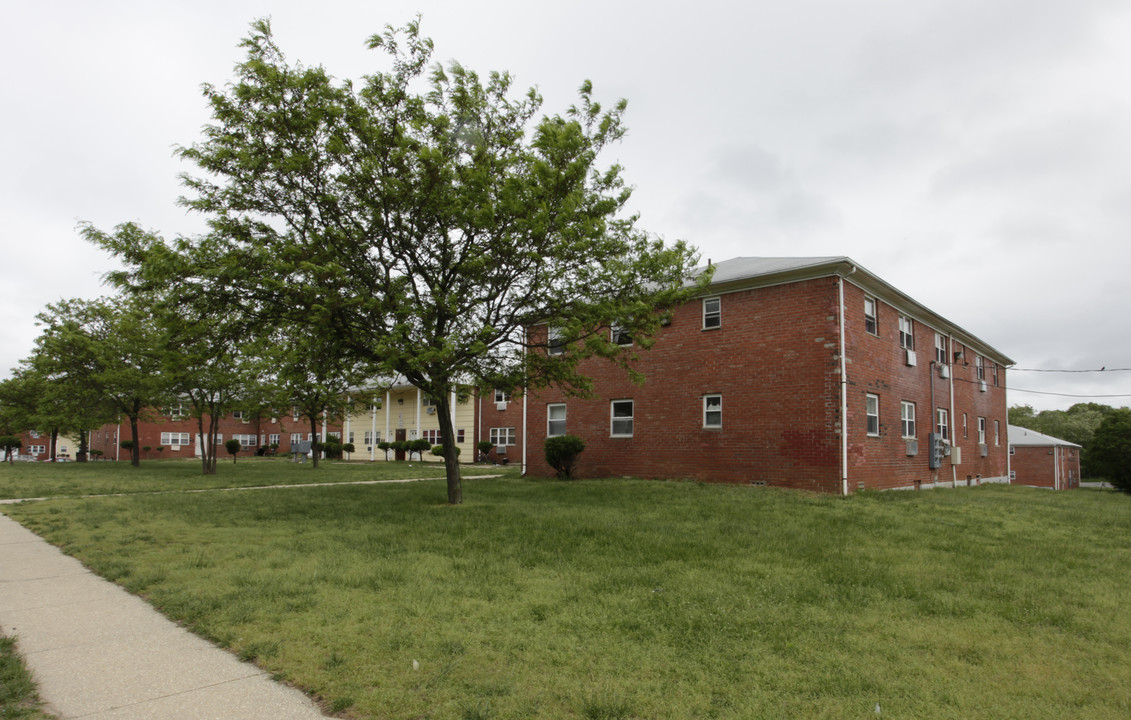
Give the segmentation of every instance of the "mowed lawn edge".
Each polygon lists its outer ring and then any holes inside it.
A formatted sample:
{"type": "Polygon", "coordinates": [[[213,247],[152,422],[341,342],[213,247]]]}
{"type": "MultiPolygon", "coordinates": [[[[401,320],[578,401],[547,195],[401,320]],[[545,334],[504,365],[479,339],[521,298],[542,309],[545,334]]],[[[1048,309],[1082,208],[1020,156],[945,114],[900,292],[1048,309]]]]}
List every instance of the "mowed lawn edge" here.
{"type": "Polygon", "coordinates": [[[1131,624],[1122,611],[1131,565],[1131,497],[1100,491],[1051,492],[1009,487],[862,494],[845,499],[747,487],[632,480],[560,482],[513,478],[469,480],[463,507],[446,507],[442,482],[192,494],[55,500],[2,509],[100,573],[148,599],[168,616],[312,694],[334,713],[356,718],[644,718],[877,717],[956,718],[1123,718],[1131,716],[1131,624]]]}

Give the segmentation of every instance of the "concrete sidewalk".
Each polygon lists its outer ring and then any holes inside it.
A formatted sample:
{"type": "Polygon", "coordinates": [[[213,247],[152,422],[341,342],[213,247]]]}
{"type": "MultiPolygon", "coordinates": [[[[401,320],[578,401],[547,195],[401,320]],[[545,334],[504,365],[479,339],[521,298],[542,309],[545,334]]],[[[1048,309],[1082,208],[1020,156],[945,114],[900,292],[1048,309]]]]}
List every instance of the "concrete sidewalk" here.
{"type": "Polygon", "coordinates": [[[36,680],[48,709],[65,719],[120,720],[313,720],[325,717],[302,692],[273,682],[265,672],[171,623],[142,600],[91,573],[80,564],[6,516],[0,515],[0,633],[17,638],[18,647],[36,680]]]}

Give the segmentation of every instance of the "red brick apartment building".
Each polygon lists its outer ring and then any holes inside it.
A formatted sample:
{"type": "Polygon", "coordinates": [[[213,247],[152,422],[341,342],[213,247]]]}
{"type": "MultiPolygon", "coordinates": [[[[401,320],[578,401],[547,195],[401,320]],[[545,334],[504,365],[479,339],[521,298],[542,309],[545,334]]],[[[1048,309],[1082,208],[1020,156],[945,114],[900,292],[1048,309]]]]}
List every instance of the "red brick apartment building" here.
{"type": "Polygon", "coordinates": [[[1010,470],[1011,483],[1015,484],[1059,490],[1079,487],[1081,472],[1080,446],[1076,444],[1021,427],[1010,425],[1008,429],[1011,459],[1010,470]]]}
{"type": "Polygon", "coordinates": [[[718,263],[710,287],[698,298],[676,310],[650,350],[641,352],[638,367],[647,380],[638,386],[610,362],[589,359],[580,370],[594,379],[595,397],[580,400],[551,389],[530,394],[527,410],[527,470],[534,475],[553,475],[541,452],[546,436],[568,433],[582,437],[587,445],[576,468],[578,477],[629,476],[748,483],[844,494],[863,489],[919,488],[1009,481],[1005,368],[1014,362],[980,339],[916,301],[847,257],[789,258],[742,257],[718,263]]]}
{"type": "MultiPolygon", "coordinates": [[[[277,444],[279,453],[289,453],[292,443],[311,440],[309,420],[290,416],[276,417],[255,417],[239,411],[225,413],[218,423],[217,437],[218,457],[227,457],[224,442],[233,438],[241,441],[240,455],[252,455],[260,446],[277,444]]],[[[187,414],[187,404],[158,410],[138,423],[139,441],[142,459],[164,459],[193,458],[199,456],[198,422],[187,414]]],[[[128,421],[124,420],[119,424],[107,424],[91,433],[90,450],[101,450],[103,459],[128,459],[128,452],[120,449],[120,441],[128,440],[132,437],[128,421]]],[[[341,423],[325,425],[326,434],[341,435],[341,423]]],[[[320,435],[324,426],[319,422],[318,426],[320,435]]],[[[205,416],[206,429],[209,419],[205,416]]]]}

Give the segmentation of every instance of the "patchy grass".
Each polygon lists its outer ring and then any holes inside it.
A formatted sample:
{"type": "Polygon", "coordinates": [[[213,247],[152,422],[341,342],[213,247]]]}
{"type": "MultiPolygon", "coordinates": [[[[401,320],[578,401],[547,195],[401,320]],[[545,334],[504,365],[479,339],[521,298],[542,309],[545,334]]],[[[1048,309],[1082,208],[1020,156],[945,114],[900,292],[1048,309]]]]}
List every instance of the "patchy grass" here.
{"type": "MultiPolygon", "coordinates": [[[[351,462],[321,461],[316,471],[310,463],[294,463],[286,458],[241,458],[234,465],[229,458],[219,462],[217,474],[209,476],[202,475],[200,460],[175,460],[143,461],[138,469],[125,462],[53,463],[0,463],[0,499],[28,498],[151,492],[333,482],[443,477],[444,469],[440,463],[408,462],[351,462]]],[[[465,476],[500,473],[517,474],[517,468],[468,465],[463,468],[465,476]]]]}
{"type": "Polygon", "coordinates": [[[52,720],[56,717],[47,713],[43,709],[33,680],[16,651],[14,638],[0,636],[0,720],[52,720]]]}
{"type": "Polygon", "coordinates": [[[746,487],[622,480],[563,482],[505,479],[468,481],[464,506],[444,506],[443,482],[61,500],[4,507],[13,517],[198,632],[313,694],[334,712],[353,718],[583,718],[593,720],[653,718],[875,718],[945,718],[1131,718],[1131,623],[1125,606],[1131,572],[1131,497],[1108,492],[1054,492],[1012,487],[861,494],[847,499],[746,487]]]}

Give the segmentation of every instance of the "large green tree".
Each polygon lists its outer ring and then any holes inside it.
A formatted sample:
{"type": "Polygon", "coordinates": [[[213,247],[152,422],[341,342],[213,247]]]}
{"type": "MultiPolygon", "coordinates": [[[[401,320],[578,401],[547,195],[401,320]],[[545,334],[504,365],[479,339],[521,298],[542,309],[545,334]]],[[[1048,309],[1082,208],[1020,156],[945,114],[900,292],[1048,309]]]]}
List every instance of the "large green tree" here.
{"type": "Polygon", "coordinates": [[[594,354],[628,364],[631,352],[610,341],[609,326],[615,323],[645,346],[659,325],[663,309],[687,299],[695,252],[683,243],[668,245],[639,229],[625,209],[630,193],[618,164],[603,165],[599,156],[624,135],[624,100],[606,109],[593,99],[590,83],[581,85],[579,102],[561,114],[541,115],[542,98],[532,89],[515,97],[509,74],[494,72],[485,78],[455,62],[446,69],[431,62],[433,47],[415,23],[371,37],[369,45],[386,51],[392,68],[366,76],[359,86],[334,80],[321,68],[290,64],[276,45],[267,21],[258,21],[244,44],[248,55],[227,87],[204,86],[214,116],[201,141],[180,151],[206,174],[186,178],[188,206],[207,215],[215,236],[231,243],[224,269],[267,320],[317,323],[333,332],[356,359],[401,375],[436,399],[451,503],[463,501],[449,402],[452,389],[460,382],[488,382],[502,386],[547,383],[586,388],[576,363],[594,354]],[[550,320],[572,351],[550,357],[534,351],[548,343],[546,332],[527,334],[531,325],[550,320]]]}
{"type": "Polygon", "coordinates": [[[105,401],[105,405],[91,408],[91,417],[71,415],[65,424],[68,429],[79,429],[72,425],[77,418],[85,422],[110,413],[119,413],[128,419],[132,435],[131,464],[140,465],[139,421],[149,409],[161,406],[169,397],[169,378],[163,371],[163,358],[167,348],[167,339],[147,308],[127,296],[92,300],[72,299],[53,304],[37,316],[44,330],[36,341],[34,368],[58,388],[74,388],[76,392],[105,401]]]}

